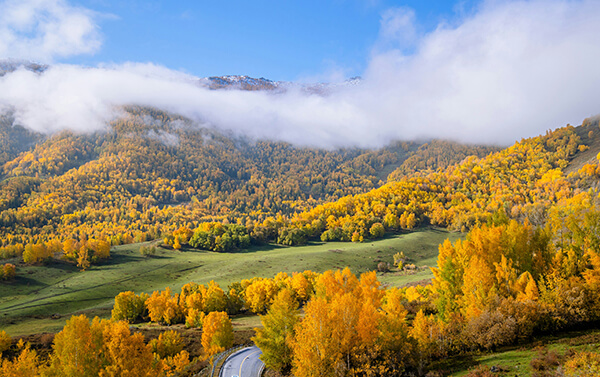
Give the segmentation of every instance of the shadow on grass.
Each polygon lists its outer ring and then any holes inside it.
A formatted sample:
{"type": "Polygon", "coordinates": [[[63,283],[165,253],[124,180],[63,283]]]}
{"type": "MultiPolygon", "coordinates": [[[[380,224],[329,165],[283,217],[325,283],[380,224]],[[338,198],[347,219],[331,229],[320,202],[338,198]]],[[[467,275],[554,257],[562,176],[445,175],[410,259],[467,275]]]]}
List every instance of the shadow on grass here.
{"type": "Polygon", "coordinates": [[[79,271],[79,268],[73,263],[68,262],[63,260],[53,260],[53,261],[43,266],[45,267],[45,268],[58,270],[71,273],[71,272],[75,272],[79,271]]]}
{"type": "MultiPolygon", "coordinates": [[[[281,249],[291,248],[292,247],[272,243],[272,244],[259,245],[255,245],[250,247],[246,249],[240,249],[228,251],[224,251],[220,252],[207,250],[203,249],[196,249],[188,247],[184,247],[178,251],[180,252],[185,253],[191,253],[208,254],[206,255],[215,254],[221,254],[225,255],[232,254],[230,255],[243,254],[249,254],[257,252],[265,251],[269,251],[281,249]]],[[[307,245],[319,245],[324,243],[310,243],[307,245]]]]}
{"type": "MultiPolygon", "coordinates": [[[[41,281],[25,276],[17,276],[14,280],[8,283],[9,285],[6,286],[6,290],[9,295],[14,295],[14,288],[23,287],[27,287],[32,289],[36,289],[43,288],[50,286],[50,284],[39,282],[41,281]]],[[[0,292],[0,297],[4,296],[0,292]]]]}
{"type": "MultiPolygon", "coordinates": [[[[139,277],[137,273],[136,275],[128,276],[118,279],[113,280],[109,282],[98,284],[91,286],[87,286],[77,289],[72,289],[66,292],[56,293],[52,292],[40,297],[38,296],[27,301],[3,307],[3,311],[8,312],[21,310],[37,306],[37,304],[32,304],[37,302],[49,299],[55,299],[56,297],[74,294],[78,292],[88,291],[92,292],[96,289],[103,287],[121,284],[139,277]]],[[[158,270],[164,269],[169,264],[164,264],[142,272],[141,274],[150,274],[158,270]]],[[[84,299],[82,300],[71,300],[74,301],[87,301],[91,299],[84,299]]],[[[53,303],[59,301],[51,301],[53,303]]],[[[65,302],[72,302],[70,300],[65,302]]],[[[46,305],[45,303],[40,305],[46,305]]],[[[57,283],[54,284],[56,287],[57,283]]],[[[95,300],[95,298],[90,300],[95,300]]],[[[109,297],[113,298],[114,296],[109,297]]]]}
{"type": "Polygon", "coordinates": [[[117,266],[134,262],[138,262],[150,260],[164,260],[173,259],[173,256],[163,255],[144,256],[140,255],[135,256],[133,255],[128,255],[117,251],[112,253],[110,259],[106,260],[99,264],[92,266],[91,270],[97,268],[103,270],[110,270],[117,266]]]}
{"type": "Polygon", "coordinates": [[[473,355],[468,354],[466,355],[456,356],[447,358],[443,358],[433,361],[427,369],[435,371],[445,371],[445,375],[459,371],[468,370],[478,365],[479,364],[473,355]]]}
{"type": "MultiPolygon", "coordinates": [[[[272,243],[257,245],[253,245],[249,248],[219,252],[202,249],[196,249],[188,246],[184,246],[178,251],[185,253],[204,253],[209,254],[213,253],[226,254],[249,254],[259,252],[302,247],[321,246],[326,244],[329,242],[324,242],[317,239],[312,239],[304,245],[289,246],[272,243]]],[[[428,232],[439,234],[446,234],[450,233],[446,229],[430,226],[411,230],[400,230],[393,232],[388,232],[381,238],[372,240],[370,239],[364,241],[363,245],[367,246],[370,242],[374,242],[384,240],[397,239],[403,236],[415,233],[428,232]]],[[[357,245],[354,243],[350,242],[341,242],[349,245],[357,245]]],[[[162,249],[168,252],[168,251],[175,252],[173,249],[162,249]]],[[[340,243],[341,241],[333,241],[336,243],[340,243]]]]}

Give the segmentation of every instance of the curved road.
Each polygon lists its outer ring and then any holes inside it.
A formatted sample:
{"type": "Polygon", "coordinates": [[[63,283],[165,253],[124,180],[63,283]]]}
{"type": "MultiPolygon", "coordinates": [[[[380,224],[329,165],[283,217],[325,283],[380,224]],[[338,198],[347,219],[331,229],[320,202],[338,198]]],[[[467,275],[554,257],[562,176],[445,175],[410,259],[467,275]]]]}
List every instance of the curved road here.
{"type": "Polygon", "coordinates": [[[221,368],[220,377],[230,377],[234,376],[245,377],[259,377],[264,364],[259,358],[262,353],[258,347],[255,346],[242,349],[229,356],[221,368]]]}

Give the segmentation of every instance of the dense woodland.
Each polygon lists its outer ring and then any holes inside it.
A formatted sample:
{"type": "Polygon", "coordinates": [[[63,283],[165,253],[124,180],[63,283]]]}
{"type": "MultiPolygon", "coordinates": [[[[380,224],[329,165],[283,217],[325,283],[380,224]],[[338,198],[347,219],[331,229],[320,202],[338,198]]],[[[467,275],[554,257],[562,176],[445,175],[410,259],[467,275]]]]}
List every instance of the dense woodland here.
{"type": "MultiPolygon", "coordinates": [[[[593,198],[600,173],[596,163],[586,164],[576,171],[566,174],[564,170],[576,154],[584,152],[589,148],[571,125],[537,137],[523,140],[504,150],[482,157],[469,156],[458,163],[444,168],[420,170],[408,175],[402,175],[404,167],[391,174],[391,178],[401,178],[365,193],[346,196],[336,201],[316,205],[311,209],[288,216],[268,217],[263,222],[239,219],[237,225],[245,225],[252,241],[275,242],[287,245],[300,245],[312,240],[361,242],[382,237],[386,232],[412,228],[425,225],[434,225],[465,232],[475,226],[487,222],[497,211],[503,211],[510,218],[541,226],[552,220],[552,208],[566,200],[581,200],[585,197],[593,198]]],[[[195,230],[182,228],[164,239],[170,245],[190,243],[191,237],[208,232],[212,240],[222,240],[222,236],[231,225],[225,224],[208,230],[205,224],[195,230]]],[[[597,124],[586,126],[592,132],[584,137],[589,140],[595,131],[599,132],[597,124]]],[[[410,156],[413,162],[427,159],[410,156]]],[[[443,149],[447,144],[434,144],[443,149]]],[[[207,249],[217,250],[214,245],[207,249]]]]}
{"type": "MultiPolygon", "coordinates": [[[[124,292],[116,296],[111,321],[74,316],[55,338],[52,353],[46,361],[25,344],[12,345],[9,335],[0,331],[0,351],[8,351],[1,364],[3,375],[121,375],[131,374],[137,364],[146,364],[145,375],[169,375],[185,371],[191,362],[176,335],[167,331],[162,338],[148,342],[139,334],[131,334],[127,323],[145,321],[202,329],[203,359],[208,359],[232,345],[230,316],[243,312],[260,313],[263,326],[252,339],[262,349],[265,365],[287,376],[382,376],[425,375],[432,367],[432,361],[453,355],[525,342],[558,330],[593,327],[600,321],[600,165],[597,158],[581,160],[590,147],[598,148],[598,122],[586,121],[582,127],[565,127],[519,142],[501,151],[434,141],[426,145],[400,144],[377,151],[324,151],[229,138],[212,131],[191,129],[183,119],[144,109],[129,109],[130,118],[113,123],[110,130],[96,135],[58,134],[4,162],[1,219],[4,257],[20,256],[31,264],[61,256],[84,268],[110,255],[111,244],[159,238],[176,250],[182,246],[227,252],[265,241],[297,246],[312,240],[360,242],[387,234],[430,224],[468,233],[465,240],[440,245],[432,284],[399,288],[381,286],[374,271],[357,276],[349,270],[279,274],[272,278],[249,278],[223,288],[213,282],[206,285],[191,282],[175,293],[168,288],[151,294],[124,292]]],[[[600,374],[600,354],[583,352],[570,355],[560,368],[565,376],[600,374]]],[[[14,277],[14,266],[2,271],[14,277]]],[[[404,263],[400,253],[395,263],[404,263]]]]}
{"type": "MultiPolygon", "coordinates": [[[[424,166],[433,168],[457,162],[472,154],[483,156],[497,149],[491,147],[457,146],[453,143],[435,141],[425,145],[417,143],[398,143],[376,151],[353,149],[331,151],[296,147],[283,143],[250,140],[195,126],[185,119],[153,109],[132,107],[125,109],[124,116],[107,126],[107,130],[93,134],[78,134],[63,132],[47,137],[30,133],[13,124],[10,117],[2,117],[0,143],[6,144],[0,185],[0,257],[7,258],[24,254],[28,262],[39,263],[63,252],[67,259],[87,264],[109,256],[95,247],[105,242],[114,245],[167,237],[181,228],[194,230],[204,222],[235,223],[244,225],[253,242],[278,241],[278,226],[262,226],[286,222],[293,214],[342,197],[366,192],[383,185],[387,174],[399,166],[406,171],[424,166]]],[[[230,245],[225,242],[214,249],[228,250],[230,245]]],[[[283,235],[282,243],[294,244],[283,235]]]]}

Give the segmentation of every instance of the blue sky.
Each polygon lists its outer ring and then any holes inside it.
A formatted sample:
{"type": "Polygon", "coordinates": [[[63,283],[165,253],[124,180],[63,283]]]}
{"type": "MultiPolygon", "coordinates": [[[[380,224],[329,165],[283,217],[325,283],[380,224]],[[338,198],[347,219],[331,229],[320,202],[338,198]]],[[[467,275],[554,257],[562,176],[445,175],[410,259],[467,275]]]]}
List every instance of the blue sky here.
{"type": "Polygon", "coordinates": [[[565,0],[395,1],[388,0],[220,1],[0,0],[0,58],[22,58],[51,64],[42,75],[22,69],[0,77],[0,112],[9,109],[20,124],[45,133],[67,128],[84,131],[102,130],[108,121],[122,115],[122,105],[134,104],[155,107],[183,115],[201,125],[221,128],[258,138],[281,140],[296,144],[324,147],[352,146],[375,147],[394,141],[436,138],[505,145],[570,123],[576,125],[600,112],[597,93],[600,82],[600,32],[600,0],[565,0]],[[230,74],[246,75],[286,81],[337,82],[358,75],[364,79],[355,85],[338,85],[320,96],[295,86],[275,93],[236,90],[212,91],[203,86],[200,77],[230,74]]]}
{"type": "Polygon", "coordinates": [[[89,0],[71,2],[102,14],[97,20],[103,39],[102,47],[93,55],[82,55],[61,61],[95,66],[99,62],[123,63],[127,61],[152,62],[200,76],[242,74],[279,80],[308,80],[334,74],[350,77],[363,74],[379,35],[382,15],[390,8],[407,7],[414,9],[418,23],[423,31],[431,30],[441,22],[454,20],[471,7],[469,2],[444,1],[334,0],[310,0],[298,1],[276,0],[177,1],[107,0],[89,0]]]}

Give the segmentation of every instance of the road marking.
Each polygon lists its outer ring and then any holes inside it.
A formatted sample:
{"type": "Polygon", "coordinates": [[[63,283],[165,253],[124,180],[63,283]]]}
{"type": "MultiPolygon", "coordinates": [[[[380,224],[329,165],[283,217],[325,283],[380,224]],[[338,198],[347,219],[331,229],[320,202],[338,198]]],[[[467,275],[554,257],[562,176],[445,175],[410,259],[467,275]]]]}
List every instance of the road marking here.
{"type": "Polygon", "coordinates": [[[243,364],[246,360],[247,359],[254,354],[255,354],[262,351],[260,350],[259,350],[252,353],[245,357],[240,365],[239,376],[240,377],[242,377],[242,370],[243,364]]]}

